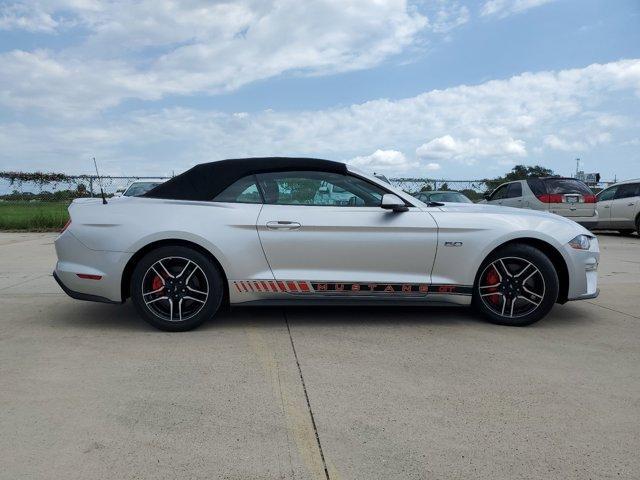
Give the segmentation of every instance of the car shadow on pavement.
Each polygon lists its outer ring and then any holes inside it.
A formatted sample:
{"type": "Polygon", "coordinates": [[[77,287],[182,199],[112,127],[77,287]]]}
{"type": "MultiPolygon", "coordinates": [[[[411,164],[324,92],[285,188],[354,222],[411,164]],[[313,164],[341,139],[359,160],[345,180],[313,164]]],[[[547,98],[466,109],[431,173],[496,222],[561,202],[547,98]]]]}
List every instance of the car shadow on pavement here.
{"type": "Polygon", "coordinates": [[[447,325],[455,323],[476,323],[482,319],[470,308],[454,306],[449,307],[435,306],[377,306],[373,307],[365,306],[328,306],[314,307],[292,306],[284,309],[289,321],[298,325],[304,324],[341,325],[374,325],[378,326],[391,325],[401,325],[405,326],[418,325],[447,325]]]}
{"type": "Polygon", "coordinates": [[[157,330],[142,320],[131,302],[120,305],[116,305],[88,302],[68,301],[51,310],[47,316],[56,328],[69,328],[107,330],[153,331],[157,330]]]}
{"type": "MultiPolygon", "coordinates": [[[[331,306],[309,307],[301,306],[279,307],[236,307],[224,309],[213,319],[202,325],[198,330],[208,330],[238,328],[257,325],[263,328],[281,328],[287,318],[290,324],[298,326],[379,326],[410,326],[414,325],[447,326],[464,324],[475,325],[487,324],[472,308],[451,306],[447,307],[379,306],[375,307],[357,306],[331,306]]],[[[56,327],[70,327],[82,329],[117,330],[126,330],[144,332],[157,331],[141,319],[131,302],[120,305],[110,305],[85,302],[66,302],[48,316],[56,327]]],[[[530,328],[554,329],[581,326],[598,320],[598,312],[570,303],[562,306],[557,305],[546,318],[535,324],[530,328]]]]}

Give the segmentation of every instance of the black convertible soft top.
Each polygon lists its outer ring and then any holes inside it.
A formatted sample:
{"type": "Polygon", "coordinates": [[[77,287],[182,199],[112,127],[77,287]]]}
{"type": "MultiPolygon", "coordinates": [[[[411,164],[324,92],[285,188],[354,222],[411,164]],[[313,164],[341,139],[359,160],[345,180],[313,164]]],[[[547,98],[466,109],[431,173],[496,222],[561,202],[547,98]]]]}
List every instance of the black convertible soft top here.
{"type": "Polygon", "coordinates": [[[347,174],[346,164],[327,160],[311,158],[267,157],[261,158],[251,158],[229,159],[200,164],[148,191],[144,196],[155,198],[202,201],[211,200],[231,184],[247,175],[270,172],[287,171],[306,171],[311,170],[347,174]]]}

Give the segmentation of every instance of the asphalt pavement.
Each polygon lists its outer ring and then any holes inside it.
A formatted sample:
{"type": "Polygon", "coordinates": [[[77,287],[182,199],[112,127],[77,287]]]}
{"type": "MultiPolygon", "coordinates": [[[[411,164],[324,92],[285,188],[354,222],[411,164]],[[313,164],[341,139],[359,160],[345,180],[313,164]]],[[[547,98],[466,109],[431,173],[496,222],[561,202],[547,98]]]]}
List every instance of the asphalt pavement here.
{"type": "Polygon", "coordinates": [[[600,298],[555,307],[549,317],[528,328],[499,327],[484,322],[466,308],[235,308],[191,333],[158,332],[138,318],[130,302],[119,306],[73,301],[60,290],[50,275],[55,262],[54,234],[0,233],[0,478],[5,479],[367,479],[529,479],[639,478],[640,470],[640,237],[599,234],[601,246],[600,298]]]}

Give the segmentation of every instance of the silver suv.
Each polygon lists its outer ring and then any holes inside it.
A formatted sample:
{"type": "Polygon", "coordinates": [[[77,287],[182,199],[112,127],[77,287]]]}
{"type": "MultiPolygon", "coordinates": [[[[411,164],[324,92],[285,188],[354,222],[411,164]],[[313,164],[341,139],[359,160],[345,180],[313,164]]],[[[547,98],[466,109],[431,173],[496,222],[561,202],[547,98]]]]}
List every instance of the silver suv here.
{"type": "Polygon", "coordinates": [[[553,177],[541,177],[515,181],[502,184],[491,193],[486,195],[484,203],[514,207],[548,211],[568,218],[588,228],[595,228],[598,223],[598,213],[596,209],[596,197],[586,184],[573,178],[553,177]]]}
{"type": "Polygon", "coordinates": [[[598,193],[597,198],[597,209],[599,216],[597,228],[617,230],[624,234],[632,233],[634,229],[640,233],[640,179],[636,179],[618,183],[607,188],[598,193]]]}

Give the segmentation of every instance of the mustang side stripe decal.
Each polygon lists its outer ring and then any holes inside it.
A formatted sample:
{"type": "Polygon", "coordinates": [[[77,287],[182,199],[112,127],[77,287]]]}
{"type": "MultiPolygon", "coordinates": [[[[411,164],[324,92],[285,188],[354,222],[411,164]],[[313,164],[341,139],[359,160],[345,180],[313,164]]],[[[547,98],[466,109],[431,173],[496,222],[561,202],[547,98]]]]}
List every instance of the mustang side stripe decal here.
{"type": "Polygon", "coordinates": [[[251,292],[268,293],[320,294],[340,294],[351,295],[355,294],[366,295],[374,294],[379,295],[404,295],[423,296],[429,294],[460,295],[472,295],[473,287],[468,285],[440,284],[412,283],[362,283],[299,281],[289,280],[284,281],[262,280],[248,280],[246,281],[233,281],[234,285],[239,293],[251,292]]]}

